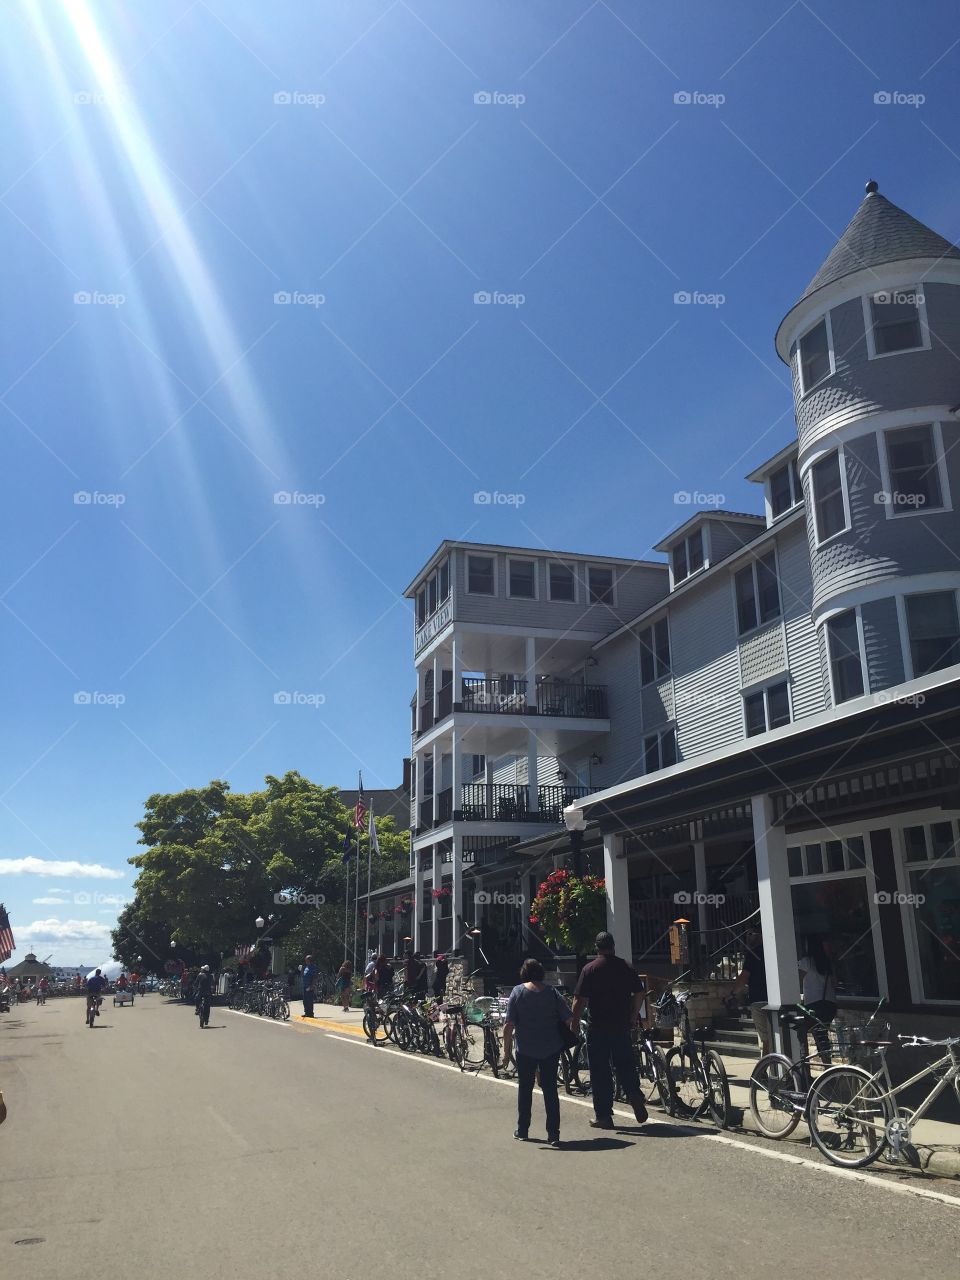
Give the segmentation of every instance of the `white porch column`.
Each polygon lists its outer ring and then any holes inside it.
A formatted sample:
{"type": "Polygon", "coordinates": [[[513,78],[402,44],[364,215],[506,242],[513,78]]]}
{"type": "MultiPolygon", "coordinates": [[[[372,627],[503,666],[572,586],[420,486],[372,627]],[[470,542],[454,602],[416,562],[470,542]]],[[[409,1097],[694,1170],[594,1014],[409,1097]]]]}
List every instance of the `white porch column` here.
{"type": "MultiPolygon", "coordinates": [[[[432,889],[437,891],[442,885],[442,878],[441,867],[442,857],[439,844],[433,846],[432,859],[432,889]]],[[[432,944],[431,950],[436,950],[438,946],[437,940],[438,936],[441,904],[439,899],[432,898],[431,905],[432,944]]]]}
{"type": "MultiPolygon", "coordinates": [[[[774,824],[774,811],[771,797],[767,793],[751,798],[762,934],[767,987],[768,1006],[776,1010],[786,1004],[796,1003],[800,997],[798,962],[784,828],[774,824]]],[[[781,1048],[779,1026],[774,1019],[773,1033],[777,1049],[781,1048]]]]}
{"type": "Polygon", "coordinates": [[[473,919],[465,920],[464,915],[461,838],[456,834],[453,839],[452,862],[452,895],[451,950],[462,954],[464,945],[463,935],[466,927],[474,923],[473,919]]]}
{"type": "Polygon", "coordinates": [[[693,845],[696,893],[700,896],[697,902],[697,917],[698,929],[702,932],[708,928],[707,907],[703,897],[707,892],[707,881],[705,851],[705,844],[703,840],[694,840],[693,845]]]}
{"type": "Polygon", "coordinates": [[[629,904],[629,879],[626,859],[618,857],[622,844],[621,837],[613,833],[604,833],[603,840],[604,874],[607,902],[607,929],[614,937],[617,955],[632,964],[632,937],[629,904]]]}
{"type": "MultiPolygon", "coordinates": [[[[416,860],[414,882],[413,927],[412,931],[413,939],[412,947],[415,952],[420,949],[420,936],[421,932],[420,923],[421,905],[424,879],[422,872],[422,850],[418,850],[415,856],[416,860]]],[[[401,942],[401,955],[407,944],[401,942]]],[[[396,918],[400,923],[403,919],[402,915],[396,918]]],[[[399,923],[397,927],[403,927],[399,923]]]]}
{"type": "Polygon", "coordinates": [[[528,809],[530,813],[537,813],[539,809],[538,751],[538,740],[536,732],[528,729],[527,762],[528,809]]]}
{"type": "Polygon", "coordinates": [[[535,708],[537,704],[536,677],[536,638],[529,635],[526,640],[524,677],[526,682],[526,705],[530,708],[535,708]]]}

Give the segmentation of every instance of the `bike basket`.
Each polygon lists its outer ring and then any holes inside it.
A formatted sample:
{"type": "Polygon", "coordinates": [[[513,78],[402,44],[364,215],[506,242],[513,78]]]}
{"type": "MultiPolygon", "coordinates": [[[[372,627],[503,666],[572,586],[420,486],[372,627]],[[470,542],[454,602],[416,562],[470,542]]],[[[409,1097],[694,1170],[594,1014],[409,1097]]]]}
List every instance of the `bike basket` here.
{"type": "Polygon", "coordinates": [[[679,1003],[673,993],[664,993],[655,1004],[654,1024],[657,1029],[664,1030],[673,1030],[679,1026],[681,1019],[681,1011],[679,1003]]]}

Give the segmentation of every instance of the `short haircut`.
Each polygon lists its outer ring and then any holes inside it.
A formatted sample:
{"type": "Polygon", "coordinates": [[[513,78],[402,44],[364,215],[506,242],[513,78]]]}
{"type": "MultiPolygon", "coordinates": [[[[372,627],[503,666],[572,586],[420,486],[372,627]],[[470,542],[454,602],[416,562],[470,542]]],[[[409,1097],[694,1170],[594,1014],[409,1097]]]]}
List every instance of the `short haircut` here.
{"type": "Polygon", "coordinates": [[[543,982],[545,975],[544,967],[541,962],[534,958],[528,958],[523,961],[520,973],[520,977],[522,981],[526,981],[543,982]]]}

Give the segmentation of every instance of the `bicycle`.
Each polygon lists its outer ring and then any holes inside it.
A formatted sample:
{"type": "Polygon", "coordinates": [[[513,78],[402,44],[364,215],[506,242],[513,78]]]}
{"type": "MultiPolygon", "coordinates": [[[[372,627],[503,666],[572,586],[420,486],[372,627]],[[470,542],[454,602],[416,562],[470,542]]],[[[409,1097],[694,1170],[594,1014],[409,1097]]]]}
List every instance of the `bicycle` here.
{"type": "Polygon", "coordinates": [[[665,991],[656,1003],[655,1024],[658,1029],[680,1029],[681,1041],[666,1054],[665,1060],[673,1085],[674,1108],[672,1114],[685,1119],[699,1119],[708,1113],[719,1128],[728,1128],[732,1116],[728,1077],[718,1052],[705,1049],[706,1028],[691,1029],[687,1003],[690,998],[708,994],[704,992],[689,991],[671,992],[665,991]]]}
{"type": "MultiPolygon", "coordinates": [[[[802,1004],[780,1012],[779,1019],[782,1028],[796,1030],[804,1043],[800,1057],[794,1060],[782,1053],[772,1053],[762,1056],[751,1074],[749,1104],[751,1113],[761,1133],[772,1139],[783,1139],[791,1135],[801,1120],[806,1118],[809,1095],[814,1081],[812,1066],[829,1067],[832,1056],[846,1054],[858,1037],[869,1031],[886,999],[882,998],[867,1023],[861,1028],[847,1023],[825,1024],[817,1018],[813,1011],[802,1004]],[[815,1046],[811,1052],[807,1048],[807,1034],[814,1031],[815,1046]],[[829,1045],[829,1053],[824,1053],[823,1045],[829,1045]]],[[[877,1024],[875,1030],[883,1034],[883,1024],[877,1024]]]]}
{"type": "Polygon", "coordinates": [[[880,1058],[880,1068],[872,1073],[858,1065],[833,1066],[826,1070],[812,1086],[808,1102],[808,1123],[813,1144],[834,1164],[848,1168],[859,1168],[872,1164],[889,1146],[893,1162],[902,1156],[914,1167],[920,1168],[920,1159],[912,1140],[913,1126],[929,1109],[941,1094],[952,1086],[960,1103],[960,1037],[933,1040],[925,1037],[900,1035],[897,1039],[903,1047],[930,1047],[946,1049],[944,1055],[894,1088],[885,1057],[892,1040],[864,1040],[859,1043],[860,1050],[874,1050],[880,1058]],[[916,1108],[898,1105],[897,1098],[920,1081],[931,1078],[937,1080],[930,1092],[916,1108]]]}

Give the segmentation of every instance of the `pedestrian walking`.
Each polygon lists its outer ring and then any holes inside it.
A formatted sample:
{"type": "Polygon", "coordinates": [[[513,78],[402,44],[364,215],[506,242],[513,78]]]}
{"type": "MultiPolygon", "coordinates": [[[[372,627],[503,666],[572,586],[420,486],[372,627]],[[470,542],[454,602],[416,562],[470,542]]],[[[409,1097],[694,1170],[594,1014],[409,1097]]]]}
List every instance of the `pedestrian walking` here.
{"type": "Polygon", "coordinates": [[[348,1011],[350,1007],[352,996],[353,967],[351,961],[345,961],[338,971],[334,991],[341,1003],[343,1011],[348,1011]]]}
{"type": "Polygon", "coordinates": [[[762,937],[760,931],[754,928],[748,931],[745,937],[745,952],[742,970],[735,982],[735,989],[746,986],[746,998],[761,1046],[762,1056],[771,1053],[773,1048],[770,1019],[767,1010],[767,986],[762,937]]]}
{"type": "Polygon", "coordinates": [[[503,1032],[504,1062],[515,1056],[518,1080],[518,1117],[514,1138],[527,1141],[531,1121],[533,1090],[538,1073],[545,1108],[547,1140],[551,1147],[560,1148],[560,1108],[558,1092],[558,1068],[562,1045],[559,1023],[572,1021],[573,1013],[556,990],[544,984],[544,967],[537,959],[529,958],[523,962],[520,974],[521,983],[514,988],[509,998],[503,1032]]]}
{"type": "Polygon", "coordinates": [[[307,954],[304,958],[304,963],[302,973],[303,997],[303,1017],[314,1018],[314,1007],[317,972],[313,962],[313,954],[307,954]]]}
{"type": "Polygon", "coordinates": [[[433,991],[434,996],[437,1001],[444,1001],[449,972],[449,963],[444,955],[438,952],[434,952],[434,968],[433,991]]]}
{"type": "Polygon", "coordinates": [[[640,976],[633,967],[615,954],[615,943],[612,935],[605,931],[598,934],[596,940],[597,958],[587,964],[581,972],[575,992],[571,1028],[578,1033],[582,1012],[589,1005],[587,1040],[591,1086],[595,1116],[589,1123],[595,1128],[612,1129],[614,1125],[612,1110],[614,1097],[612,1067],[640,1125],[647,1120],[647,1110],[641,1093],[631,1040],[631,1029],[637,1026],[644,989],[640,976]]]}

